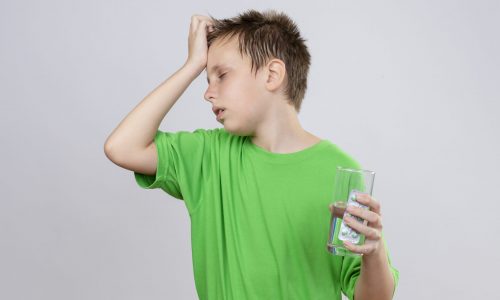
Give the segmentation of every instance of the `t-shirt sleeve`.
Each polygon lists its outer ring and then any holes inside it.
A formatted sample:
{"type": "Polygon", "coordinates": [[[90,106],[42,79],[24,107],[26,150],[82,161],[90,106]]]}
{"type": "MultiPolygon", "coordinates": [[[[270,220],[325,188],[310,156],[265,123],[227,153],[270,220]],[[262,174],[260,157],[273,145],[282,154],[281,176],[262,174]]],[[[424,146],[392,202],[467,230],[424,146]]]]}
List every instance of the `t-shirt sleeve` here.
{"type": "MultiPolygon", "coordinates": [[[[358,279],[360,275],[362,258],[360,257],[355,257],[345,256],[342,261],[341,274],[341,290],[349,299],[353,300],[354,298],[355,287],[358,279]]],[[[389,264],[390,270],[394,279],[394,285],[393,296],[399,281],[399,271],[393,267],[390,256],[384,236],[382,231],[382,238],[384,243],[389,264]]]]}
{"type": "MultiPolygon", "coordinates": [[[[355,286],[360,275],[361,269],[362,258],[360,257],[344,256],[342,261],[341,274],[341,289],[344,294],[350,299],[354,299],[355,286]]],[[[399,278],[399,271],[395,268],[392,265],[389,252],[384,236],[384,232],[382,230],[382,239],[385,247],[390,269],[394,279],[394,286],[393,295],[398,284],[399,278]]],[[[363,166],[356,160],[349,156],[347,156],[347,160],[346,167],[358,169],[363,169],[363,166]]],[[[352,178],[354,181],[353,185],[357,187],[361,190],[364,190],[364,183],[361,177],[356,176],[352,178]]]]}
{"type": "Polygon", "coordinates": [[[208,173],[209,165],[211,139],[215,132],[214,130],[197,129],[192,132],[186,131],[171,132],[157,131],[154,138],[154,142],[157,150],[157,171],[155,175],[148,175],[134,172],[136,183],[141,187],[147,189],[153,189],[160,188],[171,196],[184,201],[187,208],[190,214],[194,211],[199,203],[203,181],[204,173],[208,173]]]}

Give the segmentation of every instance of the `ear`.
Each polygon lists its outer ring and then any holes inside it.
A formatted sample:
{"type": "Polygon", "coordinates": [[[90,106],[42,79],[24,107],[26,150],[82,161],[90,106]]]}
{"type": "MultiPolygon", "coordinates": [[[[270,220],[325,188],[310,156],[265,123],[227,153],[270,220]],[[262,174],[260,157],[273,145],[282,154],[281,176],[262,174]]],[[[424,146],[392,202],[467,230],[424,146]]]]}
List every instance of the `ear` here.
{"type": "Polygon", "coordinates": [[[286,68],[285,64],[282,60],[278,59],[273,59],[267,63],[266,71],[267,70],[266,74],[267,78],[266,83],[268,90],[272,91],[276,91],[284,85],[286,78],[286,68]]]}

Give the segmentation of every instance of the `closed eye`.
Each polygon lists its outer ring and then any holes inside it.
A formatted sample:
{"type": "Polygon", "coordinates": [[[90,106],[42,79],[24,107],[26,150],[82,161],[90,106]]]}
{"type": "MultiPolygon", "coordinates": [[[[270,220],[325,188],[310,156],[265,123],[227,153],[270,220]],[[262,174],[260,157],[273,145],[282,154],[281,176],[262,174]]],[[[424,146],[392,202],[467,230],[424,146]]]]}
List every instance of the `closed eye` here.
{"type": "MultiPolygon", "coordinates": [[[[227,73],[227,72],[223,74],[217,77],[220,79],[222,79],[227,73]]],[[[207,83],[210,84],[210,81],[207,77],[207,83]]]]}

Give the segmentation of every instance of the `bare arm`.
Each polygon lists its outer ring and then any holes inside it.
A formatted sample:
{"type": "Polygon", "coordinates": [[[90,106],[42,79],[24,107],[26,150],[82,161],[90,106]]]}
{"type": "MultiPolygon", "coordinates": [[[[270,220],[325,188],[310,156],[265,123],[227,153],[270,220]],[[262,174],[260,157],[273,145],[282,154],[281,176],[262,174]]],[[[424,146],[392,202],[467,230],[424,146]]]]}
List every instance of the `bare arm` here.
{"type": "Polygon", "coordinates": [[[386,299],[388,300],[393,298],[394,286],[395,285],[393,276],[390,269],[383,242],[382,241],[378,251],[376,251],[372,256],[363,256],[360,276],[355,287],[355,299],[386,299]]]}
{"type": "Polygon", "coordinates": [[[191,83],[206,67],[208,49],[206,38],[208,27],[211,23],[209,18],[204,16],[192,15],[189,37],[189,55],[187,61],[181,68],[152,91],[123,119],[106,140],[104,146],[104,151],[107,157],[116,164],[130,170],[152,175],[156,173],[157,155],[156,147],[154,143],[154,137],[162,121],[175,103],[191,83]]]}
{"type": "Polygon", "coordinates": [[[106,140],[104,149],[107,157],[115,163],[129,159],[132,154],[140,152],[151,146],[152,142],[161,122],[172,107],[189,85],[203,70],[196,66],[186,63],[176,72],[151,92],[123,119],[106,140]]]}

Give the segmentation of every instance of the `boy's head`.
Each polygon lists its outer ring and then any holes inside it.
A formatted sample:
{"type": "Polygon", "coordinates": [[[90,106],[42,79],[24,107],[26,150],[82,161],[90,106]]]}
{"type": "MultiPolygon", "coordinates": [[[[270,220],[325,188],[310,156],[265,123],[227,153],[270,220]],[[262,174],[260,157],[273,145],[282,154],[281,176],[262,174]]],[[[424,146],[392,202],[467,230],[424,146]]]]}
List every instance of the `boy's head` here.
{"type": "Polygon", "coordinates": [[[249,10],[233,18],[227,19],[216,19],[211,16],[213,25],[212,31],[207,34],[208,55],[207,70],[209,85],[204,97],[216,106],[224,108],[228,105],[228,120],[230,116],[230,107],[236,101],[241,101],[237,109],[250,110],[250,115],[246,115],[248,122],[258,124],[258,115],[251,116],[252,110],[257,114],[262,113],[265,106],[273,104],[264,102],[278,93],[298,113],[307,88],[307,77],[310,64],[310,54],[296,25],[287,15],[271,10],[260,12],[253,10],[249,10]],[[216,69],[220,64],[224,67],[216,69]]]}

